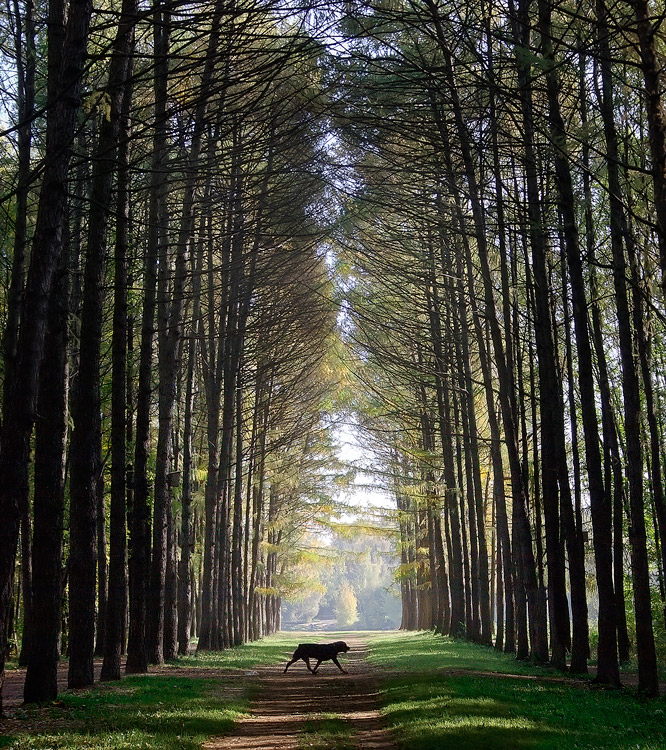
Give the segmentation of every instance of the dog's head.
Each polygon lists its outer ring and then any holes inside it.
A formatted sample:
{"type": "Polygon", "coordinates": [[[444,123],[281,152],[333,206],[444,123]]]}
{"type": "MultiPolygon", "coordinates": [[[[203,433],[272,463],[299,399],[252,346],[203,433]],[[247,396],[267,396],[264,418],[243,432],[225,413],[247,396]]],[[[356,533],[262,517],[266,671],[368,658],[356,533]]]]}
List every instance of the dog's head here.
{"type": "Polygon", "coordinates": [[[347,652],[351,649],[350,648],[346,643],[342,641],[339,641],[334,644],[338,653],[343,652],[347,652]]]}

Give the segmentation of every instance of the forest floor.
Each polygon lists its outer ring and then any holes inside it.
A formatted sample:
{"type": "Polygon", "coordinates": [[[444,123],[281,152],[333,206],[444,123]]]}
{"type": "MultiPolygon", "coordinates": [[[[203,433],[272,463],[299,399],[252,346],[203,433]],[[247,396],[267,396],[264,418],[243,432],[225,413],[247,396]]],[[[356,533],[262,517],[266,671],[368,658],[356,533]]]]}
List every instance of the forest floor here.
{"type": "Polygon", "coordinates": [[[105,683],[88,690],[63,692],[58,701],[38,707],[20,707],[21,671],[10,670],[4,693],[11,710],[10,718],[0,723],[0,748],[76,750],[159,750],[393,750],[474,750],[521,749],[564,750],[571,748],[666,750],[666,704],[663,699],[649,700],[638,697],[634,689],[610,691],[592,687],[589,681],[572,679],[545,668],[537,668],[490,649],[425,633],[386,632],[376,633],[285,633],[221,653],[190,656],[144,675],[124,678],[120,683],[105,683]],[[352,648],[339,659],[349,674],[343,676],[331,662],[324,662],[315,677],[298,661],[283,675],[284,664],[299,641],[329,641],[344,638],[352,648]]]}

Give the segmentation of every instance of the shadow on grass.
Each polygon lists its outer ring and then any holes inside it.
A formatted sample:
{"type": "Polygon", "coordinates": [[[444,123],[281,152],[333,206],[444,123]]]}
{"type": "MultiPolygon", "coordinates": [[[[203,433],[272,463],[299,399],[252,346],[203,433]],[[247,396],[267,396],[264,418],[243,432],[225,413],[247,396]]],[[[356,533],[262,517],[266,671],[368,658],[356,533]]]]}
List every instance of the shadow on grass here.
{"type": "Polygon", "coordinates": [[[346,721],[335,714],[321,714],[305,721],[299,739],[299,746],[311,750],[353,750],[357,747],[354,730],[346,721]]]}
{"type": "Polygon", "coordinates": [[[541,680],[549,671],[518,663],[513,658],[476,645],[452,641],[428,633],[405,638],[401,633],[373,638],[371,660],[390,668],[393,676],[384,681],[381,688],[382,711],[402,746],[409,750],[496,750],[500,748],[563,750],[574,748],[621,750],[664,750],[666,746],[666,707],[661,700],[644,700],[629,692],[599,690],[566,681],[541,680]],[[514,674],[534,675],[538,679],[515,679],[514,674]]]}
{"type": "Polygon", "coordinates": [[[131,748],[195,750],[208,738],[227,733],[248,704],[248,691],[227,696],[218,681],[170,676],[146,675],[129,677],[120,683],[114,683],[74,694],[65,694],[57,703],[22,709],[13,716],[10,734],[0,738],[0,747],[21,750],[42,748],[101,750],[127,750],[131,748]]]}

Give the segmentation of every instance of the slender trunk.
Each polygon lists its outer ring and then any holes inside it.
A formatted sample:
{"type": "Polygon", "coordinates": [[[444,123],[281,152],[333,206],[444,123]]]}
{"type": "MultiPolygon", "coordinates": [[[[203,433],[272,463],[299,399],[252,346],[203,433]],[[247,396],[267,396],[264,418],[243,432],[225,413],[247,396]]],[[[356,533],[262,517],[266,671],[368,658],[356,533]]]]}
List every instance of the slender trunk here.
{"type": "Polygon", "coordinates": [[[485,529],[485,520],[483,494],[481,478],[480,454],[473,379],[472,378],[468,315],[465,291],[462,286],[463,272],[463,258],[458,259],[458,288],[461,353],[464,377],[462,379],[463,420],[467,422],[468,439],[469,443],[467,452],[470,456],[471,465],[468,472],[472,478],[471,487],[468,487],[470,526],[470,534],[475,527],[476,536],[478,591],[480,626],[479,641],[485,645],[492,645],[492,630],[490,610],[490,596],[487,543],[485,529]]]}
{"type": "Polygon", "coordinates": [[[106,613],[108,590],[108,569],[105,500],[101,446],[101,425],[100,427],[100,442],[98,456],[98,464],[100,468],[97,485],[97,572],[97,606],[95,643],[94,656],[104,655],[106,613]]]}
{"type": "MultiPolygon", "coordinates": [[[[663,99],[663,94],[666,84],[666,80],[656,41],[658,28],[661,22],[659,14],[655,15],[651,12],[649,0],[630,0],[636,19],[641,63],[645,84],[645,102],[648,119],[648,129],[653,181],[654,201],[657,224],[656,230],[658,241],[662,274],[662,285],[666,287],[666,112],[663,99]]],[[[610,69],[610,58],[606,58],[606,64],[610,69]]]]}
{"type": "Polygon", "coordinates": [[[147,671],[148,656],[147,647],[147,615],[148,581],[150,573],[150,525],[148,467],[151,409],[153,349],[155,321],[158,252],[161,230],[160,225],[166,193],[166,173],[167,124],[166,119],[169,40],[170,29],[169,14],[159,3],[155,9],[155,21],[153,29],[155,54],[154,87],[154,126],[149,215],[149,228],[145,261],[138,391],[137,395],[134,476],[134,503],[132,512],[130,544],[130,621],[126,673],[143,673],[147,671]]]}
{"type": "Polygon", "coordinates": [[[101,673],[101,680],[118,680],[121,676],[121,654],[124,648],[127,588],[126,476],[127,472],[127,360],[128,332],[127,303],[127,265],[129,218],[129,176],[128,167],[129,151],[131,86],[128,82],[131,72],[131,57],[133,46],[133,33],[131,29],[136,11],[136,0],[125,0],[121,25],[118,32],[114,54],[119,57],[118,82],[123,86],[120,110],[114,266],[114,295],[112,349],[111,440],[110,556],[109,569],[109,588],[107,604],[104,660],[101,673]]]}
{"type": "Polygon", "coordinates": [[[431,245],[430,254],[430,297],[429,312],[432,344],[435,359],[439,433],[444,461],[445,501],[448,511],[452,537],[449,561],[450,618],[447,628],[448,634],[457,637],[464,635],[465,610],[462,549],[460,539],[460,521],[458,509],[458,491],[455,473],[455,465],[452,438],[453,432],[451,420],[448,395],[446,389],[448,374],[443,350],[440,303],[434,267],[434,251],[431,245]]]}
{"type": "MultiPolygon", "coordinates": [[[[527,510],[527,495],[518,448],[515,395],[511,386],[511,378],[507,365],[504,337],[497,318],[489,260],[484,218],[469,140],[469,134],[465,122],[454,77],[451,54],[445,37],[440,15],[434,0],[425,0],[436,28],[438,42],[444,57],[444,75],[449,88],[456,130],[460,145],[468,188],[484,290],[485,312],[490,326],[499,381],[504,427],[512,481],[514,533],[514,545],[516,553],[520,558],[520,572],[523,577],[530,613],[531,648],[533,660],[540,663],[547,660],[546,613],[540,600],[531,540],[531,532],[527,510]]],[[[446,125],[435,107],[436,122],[442,139],[443,152],[450,162],[449,138],[446,125]]],[[[449,180],[455,195],[458,191],[452,169],[447,165],[449,180]]]]}
{"type": "MultiPolygon", "coordinates": [[[[572,178],[567,155],[567,140],[559,104],[559,87],[551,43],[551,8],[548,0],[539,0],[538,5],[542,50],[546,66],[546,81],[550,121],[556,143],[553,155],[560,210],[562,215],[564,240],[571,282],[575,336],[577,345],[581,402],[585,440],[590,499],[595,535],[599,535],[599,545],[594,547],[597,566],[597,579],[600,586],[612,587],[608,538],[607,510],[605,503],[594,386],[587,314],[587,301],[576,220],[572,178]]],[[[615,613],[609,591],[599,595],[609,606],[604,623],[600,615],[599,627],[604,629],[604,649],[599,648],[604,659],[598,671],[598,679],[614,684],[620,683],[615,654],[615,613]]]]}
{"type": "Polygon", "coordinates": [[[243,534],[242,521],[243,499],[243,440],[242,385],[239,374],[239,380],[236,390],[236,429],[235,452],[235,468],[233,514],[231,574],[233,622],[233,646],[241,645],[244,639],[245,627],[244,595],[242,577],[242,552],[243,534]]]}
{"type": "Polygon", "coordinates": [[[70,559],[70,610],[72,634],[69,675],[69,687],[81,687],[93,681],[92,656],[89,652],[90,618],[94,618],[94,569],[90,568],[97,552],[100,565],[99,575],[100,607],[98,636],[103,640],[105,623],[106,575],[106,554],[104,548],[103,485],[101,481],[101,433],[100,356],[108,216],[118,143],[125,85],[128,78],[129,54],[132,42],[135,4],[127,0],[120,22],[110,66],[107,94],[110,107],[108,117],[102,118],[94,168],[84,283],[81,323],[79,369],[72,408],[73,428],[70,450],[71,544],[70,559]],[[102,527],[96,550],[93,542],[87,540],[96,513],[102,527]]]}
{"type": "MultiPolygon", "coordinates": [[[[192,598],[193,585],[192,576],[192,554],[194,550],[192,515],[192,466],[193,462],[192,449],[193,414],[195,398],[194,387],[195,365],[198,351],[196,334],[200,327],[200,292],[204,250],[204,242],[202,238],[198,244],[195,267],[193,271],[193,308],[191,330],[188,346],[188,360],[186,380],[185,407],[183,435],[183,473],[181,503],[182,507],[180,544],[181,548],[181,556],[178,565],[178,653],[184,655],[188,653],[193,619],[192,598]]],[[[201,238],[205,236],[206,217],[204,213],[201,222],[201,238]]]]}
{"type": "MultiPolygon", "coordinates": [[[[604,0],[597,0],[596,6],[602,80],[602,97],[601,106],[608,157],[607,166],[609,185],[611,244],[613,256],[613,277],[617,312],[624,399],[626,448],[628,460],[627,475],[629,484],[630,526],[629,534],[631,547],[639,670],[639,688],[649,694],[656,694],[658,690],[657,666],[651,615],[643,494],[643,465],[640,429],[641,411],[639,384],[633,356],[633,345],[625,276],[626,266],[623,244],[624,209],[617,165],[618,154],[617,139],[613,108],[612,74],[608,41],[607,10],[604,0]]],[[[611,640],[610,633],[603,654],[605,663],[609,664],[608,670],[599,668],[597,680],[618,682],[615,632],[611,640]]],[[[611,531],[604,531],[603,539],[606,564],[603,573],[610,567],[611,531]]],[[[612,592],[607,589],[611,581],[602,580],[602,571],[597,570],[598,587],[604,590],[604,600],[611,600],[612,592]]],[[[610,508],[604,508],[604,524],[610,530],[610,508]]],[[[616,625],[614,606],[612,625],[616,625]]],[[[600,641],[599,649],[601,661],[602,645],[600,641]]]]}

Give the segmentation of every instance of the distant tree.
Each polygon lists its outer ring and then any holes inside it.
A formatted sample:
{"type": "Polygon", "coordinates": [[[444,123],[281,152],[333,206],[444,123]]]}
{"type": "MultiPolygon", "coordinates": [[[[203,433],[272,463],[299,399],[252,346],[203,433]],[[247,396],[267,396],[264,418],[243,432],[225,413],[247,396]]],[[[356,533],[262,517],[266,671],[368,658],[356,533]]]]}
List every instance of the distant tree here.
{"type": "Polygon", "coordinates": [[[357,622],[359,618],[357,606],[357,599],[353,589],[348,583],[344,583],[341,587],[339,591],[334,609],[339,626],[344,627],[348,627],[357,622]]]}

